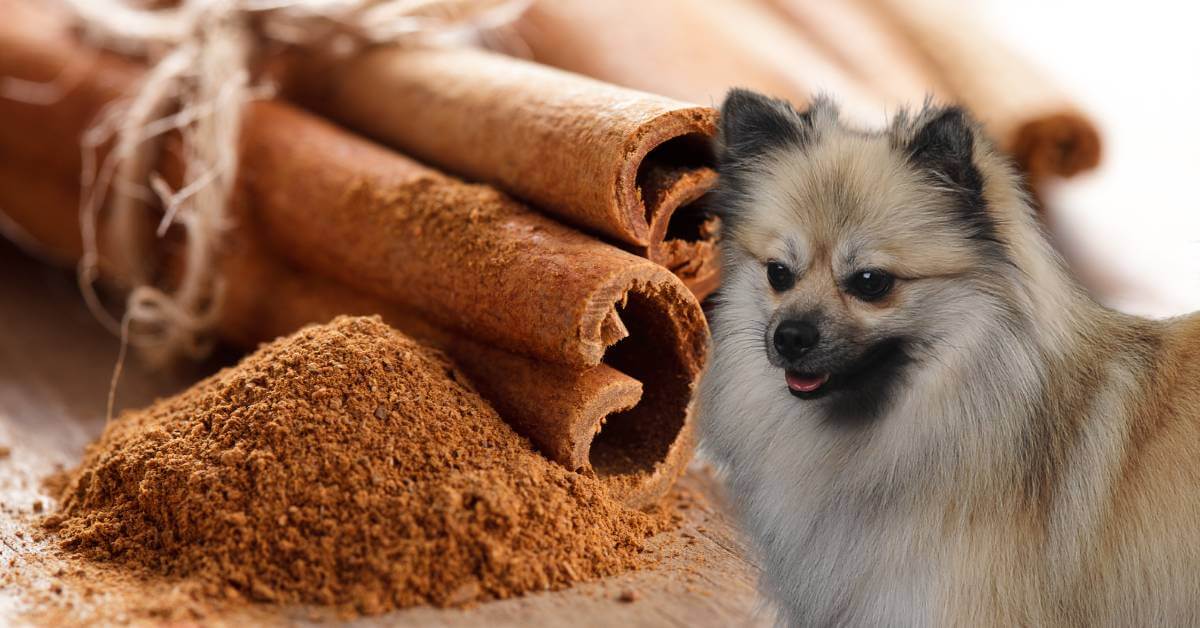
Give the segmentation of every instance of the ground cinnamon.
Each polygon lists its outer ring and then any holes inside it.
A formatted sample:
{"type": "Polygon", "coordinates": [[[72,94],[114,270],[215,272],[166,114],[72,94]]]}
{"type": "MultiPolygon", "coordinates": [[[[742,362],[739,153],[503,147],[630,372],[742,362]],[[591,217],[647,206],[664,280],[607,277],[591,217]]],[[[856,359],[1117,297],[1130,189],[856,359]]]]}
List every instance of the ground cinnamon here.
{"type": "Polygon", "coordinates": [[[535,454],[472,389],[464,375],[442,356],[415,343],[374,318],[341,318],[323,326],[313,326],[273,343],[179,395],[114,420],[71,476],[61,495],[61,511],[45,518],[64,548],[152,572],[199,580],[208,593],[249,597],[265,601],[349,605],[368,614],[418,604],[453,605],[566,586],[639,566],[643,540],[666,524],[658,518],[621,507],[595,480],[565,470],[535,454]]]}

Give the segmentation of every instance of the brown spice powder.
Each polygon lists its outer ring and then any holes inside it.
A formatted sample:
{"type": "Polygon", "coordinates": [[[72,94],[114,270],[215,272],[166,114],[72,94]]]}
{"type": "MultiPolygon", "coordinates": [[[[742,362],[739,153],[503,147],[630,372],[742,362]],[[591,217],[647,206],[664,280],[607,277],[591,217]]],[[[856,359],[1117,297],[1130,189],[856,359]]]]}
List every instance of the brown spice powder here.
{"type": "Polygon", "coordinates": [[[417,604],[454,605],[566,586],[640,566],[643,541],[665,525],[661,518],[623,508],[593,479],[570,472],[542,458],[508,427],[444,357],[415,343],[374,318],[341,318],[276,341],[179,395],[114,420],[61,489],[61,509],[44,520],[66,549],[166,575],[197,578],[212,593],[279,602],[309,602],[340,605],[370,614],[417,604]]]}

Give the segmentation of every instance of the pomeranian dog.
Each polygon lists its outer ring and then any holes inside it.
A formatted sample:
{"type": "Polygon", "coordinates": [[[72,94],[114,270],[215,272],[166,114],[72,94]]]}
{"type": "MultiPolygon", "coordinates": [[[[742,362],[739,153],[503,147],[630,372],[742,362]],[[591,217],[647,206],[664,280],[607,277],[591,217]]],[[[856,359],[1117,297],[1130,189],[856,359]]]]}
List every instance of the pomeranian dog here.
{"type": "Polygon", "coordinates": [[[764,591],[779,606],[781,623],[802,626],[1200,626],[1200,316],[1159,322],[1123,315],[1096,304],[1074,281],[1042,232],[1014,170],[961,108],[928,106],[914,115],[900,114],[885,131],[862,131],[841,123],[834,103],[818,99],[807,112],[749,91],[734,90],[722,104],[718,202],[725,214],[723,283],[712,316],[713,354],[700,389],[700,417],[705,449],[724,471],[731,498],[762,561],[764,591]]]}

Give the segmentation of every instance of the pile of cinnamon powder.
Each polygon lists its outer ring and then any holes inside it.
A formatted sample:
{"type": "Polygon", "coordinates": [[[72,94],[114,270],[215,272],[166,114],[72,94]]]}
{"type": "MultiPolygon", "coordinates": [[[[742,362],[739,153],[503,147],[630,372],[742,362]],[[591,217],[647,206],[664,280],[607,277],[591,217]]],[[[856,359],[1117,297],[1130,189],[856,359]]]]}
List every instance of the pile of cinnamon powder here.
{"type": "Polygon", "coordinates": [[[277,341],[179,395],[114,420],[71,475],[61,493],[61,510],[45,520],[64,548],[139,569],[197,580],[210,592],[269,601],[335,604],[371,613],[418,604],[452,605],[564,586],[637,567],[644,539],[662,528],[658,518],[623,508],[597,482],[549,463],[513,432],[443,356],[420,346],[374,318],[342,318],[277,341]]]}

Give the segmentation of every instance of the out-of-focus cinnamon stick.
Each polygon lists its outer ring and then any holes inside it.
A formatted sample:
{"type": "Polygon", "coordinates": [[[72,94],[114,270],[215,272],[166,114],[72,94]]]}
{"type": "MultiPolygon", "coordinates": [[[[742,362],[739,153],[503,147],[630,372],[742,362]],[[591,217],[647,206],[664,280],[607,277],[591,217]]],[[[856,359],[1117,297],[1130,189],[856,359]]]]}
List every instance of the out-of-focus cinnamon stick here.
{"type": "Polygon", "coordinates": [[[522,45],[509,51],[528,54],[536,61],[628,87],[703,104],[719,103],[731,87],[745,87],[787,99],[803,108],[812,96],[824,91],[836,95],[848,117],[877,124],[884,108],[876,93],[846,73],[824,53],[766,7],[749,0],[658,0],[650,3],[637,0],[546,0],[534,4],[514,25],[515,38],[522,45]]]}
{"type": "MultiPolygon", "coordinates": [[[[228,303],[221,332],[244,341],[288,331],[284,328],[331,313],[393,308],[439,332],[433,340],[459,359],[510,420],[553,458],[576,469],[584,459],[631,504],[643,505],[666,490],[691,453],[691,393],[704,357],[707,330],[698,304],[678,279],[661,267],[562,226],[486,187],[463,184],[277,102],[249,105],[243,132],[242,169],[233,204],[240,209],[230,233],[231,252],[222,262],[228,303]],[[290,279],[245,252],[267,249],[310,271],[290,279]],[[232,246],[241,237],[246,243],[240,256],[232,246]]],[[[31,196],[31,190],[55,191],[54,182],[70,181],[69,163],[83,129],[112,96],[108,90],[76,87],[50,105],[0,99],[0,168],[11,178],[44,180],[19,192],[0,188],[0,207],[38,239],[69,249],[78,226],[72,188],[64,195],[31,196]],[[43,128],[54,128],[63,139],[55,149],[41,141],[43,128]]],[[[86,56],[95,64],[91,76],[137,78],[137,66],[108,55],[92,56],[59,31],[33,34],[11,22],[0,25],[0,76],[44,79],[86,56]]]]}
{"type": "Polygon", "coordinates": [[[1101,139],[1093,122],[1048,78],[1029,62],[997,40],[959,4],[934,0],[862,0],[874,8],[905,36],[935,70],[955,98],[967,106],[978,116],[1005,151],[1012,155],[1035,182],[1048,175],[1069,176],[1098,166],[1101,153],[1101,139]]]}
{"type": "MultiPolygon", "coordinates": [[[[49,256],[54,263],[75,263],[82,254],[82,243],[77,221],[72,228],[64,228],[63,223],[70,220],[72,208],[78,208],[78,193],[72,193],[79,185],[51,170],[34,174],[25,169],[16,167],[17,158],[0,147],[0,213],[19,228],[22,234],[32,238],[45,255],[49,256]]],[[[7,126],[0,121],[0,127],[7,126]]]]}
{"type": "Polygon", "coordinates": [[[879,12],[867,4],[867,0],[763,0],[802,32],[804,36],[818,45],[857,78],[874,89],[892,107],[919,106],[930,96],[941,101],[951,100],[949,92],[925,56],[879,12]]]}
{"type": "Polygon", "coordinates": [[[312,108],[423,161],[470,178],[492,183],[571,223],[601,234],[675,271],[701,298],[716,286],[715,230],[703,228],[705,220],[692,205],[715,184],[708,141],[715,131],[715,110],[624,88],[501,55],[470,49],[412,50],[381,48],[313,70],[313,58],[304,59],[289,82],[291,95],[312,108]]]}

